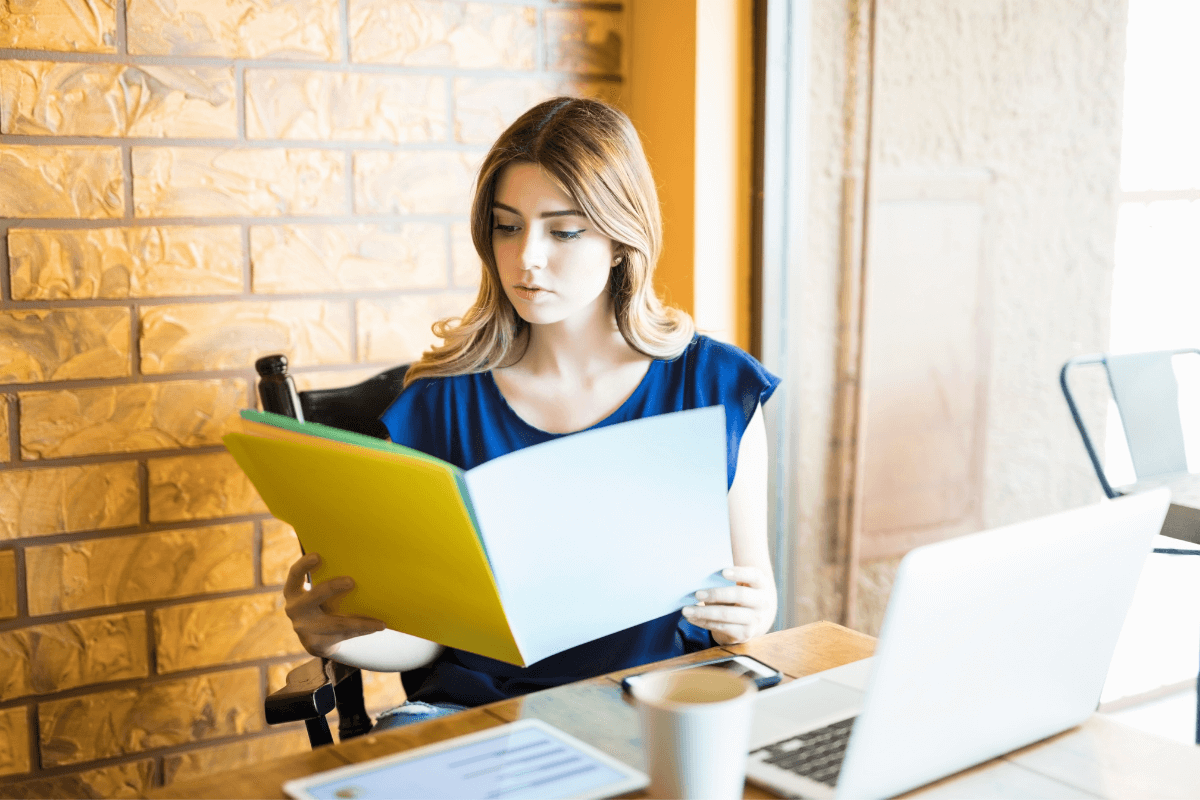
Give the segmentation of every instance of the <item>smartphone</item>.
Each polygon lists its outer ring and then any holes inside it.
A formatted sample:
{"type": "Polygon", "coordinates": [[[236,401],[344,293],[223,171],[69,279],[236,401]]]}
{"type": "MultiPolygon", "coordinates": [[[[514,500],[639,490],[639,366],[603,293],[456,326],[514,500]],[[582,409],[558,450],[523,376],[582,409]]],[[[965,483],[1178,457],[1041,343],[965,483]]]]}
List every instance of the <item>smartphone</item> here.
{"type": "MultiPolygon", "coordinates": [[[[660,670],[656,670],[652,672],[669,672],[701,667],[711,667],[728,670],[735,674],[744,675],[752,679],[759,690],[778,684],[782,678],[782,673],[766,664],[751,657],[744,656],[732,656],[660,670]]],[[[628,676],[622,680],[622,688],[629,694],[637,683],[648,672],[628,676]]]]}

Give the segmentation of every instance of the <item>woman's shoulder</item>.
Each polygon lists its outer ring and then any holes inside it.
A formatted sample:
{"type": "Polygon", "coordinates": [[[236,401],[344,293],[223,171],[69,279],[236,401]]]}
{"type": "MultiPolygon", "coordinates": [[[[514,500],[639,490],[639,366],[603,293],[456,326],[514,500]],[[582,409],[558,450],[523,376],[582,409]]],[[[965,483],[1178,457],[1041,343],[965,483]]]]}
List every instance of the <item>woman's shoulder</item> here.
{"type": "Polygon", "coordinates": [[[735,345],[712,338],[707,335],[696,333],[686,348],[685,352],[695,358],[701,358],[719,362],[742,363],[749,363],[758,364],[757,360],[747,352],[735,345]]]}
{"type": "Polygon", "coordinates": [[[672,366],[676,379],[686,384],[702,404],[717,402],[748,402],[751,397],[764,403],[781,381],[751,355],[735,345],[697,334],[672,366]]]}
{"type": "Polygon", "coordinates": [[[380,418],[393,441],[457,463],[454,459],[453,443],[459,432],[452,429],[454,425],[479,416],[482,393],[482,378],[487,378],[486,372],[461,375],[417,378],[408,385],[382,414],[380,418]]]}
{"type": "Polygon", "coordinates": [[[416,378],[396,398],[381,417],[386,425],[391,421],[397,422],[401,419],[421,420],[428,417],[443,418],[455,408],[478,397],[480,390],[480,378],[484,373],[416,378]]]}
{"type": "Polygon", "coordinates": [[[748,379],[773,385],[778,383],[778,379],[769,373],[763,365],[751,355],[735,345],[700,334],[696,334],[680,356],[673,360],[678,367],[686,370],[697,378],[710,377],[720,380],[737,379],[748,379]]]}
{"type": "Polygon", "coordinates": [[[468,373],[455,375],[422,377],[413,380],[401,393],[395,402],[405,401],[411,404],[438,404],[459,400],[478,393],[482,385],[482,379],[487,377],[487,373],[468,373]]]}

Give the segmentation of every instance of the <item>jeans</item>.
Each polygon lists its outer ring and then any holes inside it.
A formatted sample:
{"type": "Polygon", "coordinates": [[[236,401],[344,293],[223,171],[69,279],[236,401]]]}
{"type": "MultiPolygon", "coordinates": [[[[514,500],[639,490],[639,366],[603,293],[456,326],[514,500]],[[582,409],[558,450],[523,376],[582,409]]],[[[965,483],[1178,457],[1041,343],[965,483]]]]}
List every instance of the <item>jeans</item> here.
{"type": "Polygon", "coordinates": [[[452,703],[431,704],[419,701],[410,701],[382,713],[375,722],[372,732],[377,732],[395,729],[430,719],[441,717],[466,709],[467,707],[452,703]]]}

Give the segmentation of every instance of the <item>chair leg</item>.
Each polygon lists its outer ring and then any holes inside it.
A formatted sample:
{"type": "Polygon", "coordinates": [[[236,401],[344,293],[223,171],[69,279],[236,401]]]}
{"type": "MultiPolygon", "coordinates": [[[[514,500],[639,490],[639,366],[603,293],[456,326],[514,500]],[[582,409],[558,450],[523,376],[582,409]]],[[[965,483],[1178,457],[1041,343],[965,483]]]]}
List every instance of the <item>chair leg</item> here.
{"type": "Polygon", "coordinates": [[[344,741],[368,733],[374,725],[366,711],[361,670],[351,669],[334,686],[336,707],[339,715],[339,740],[344,741]]]}
{"type": "Polygon", "coordinates": [[[310,746],[314,749],[321,746],[333,744],[333,738],[326,718],[322,715],[314,718],[306,719],[305,722],[310,742],[310,746]]]}

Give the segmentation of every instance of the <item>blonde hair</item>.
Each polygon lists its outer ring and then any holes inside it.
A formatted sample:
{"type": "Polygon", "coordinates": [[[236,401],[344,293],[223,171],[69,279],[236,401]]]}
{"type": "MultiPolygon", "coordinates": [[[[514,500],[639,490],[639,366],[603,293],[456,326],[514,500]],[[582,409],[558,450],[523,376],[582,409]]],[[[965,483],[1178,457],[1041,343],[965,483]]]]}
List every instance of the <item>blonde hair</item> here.
{"type": "Polygon", "coordinates": [[[492,246],[493,208],[496,185],[501,171],[513,162],[538,164],[578,205],[598,231],[613,241],[619,264],[611,269],[608,286],[619,330],[631,348],[653,358],[671,359],[682,353],[694,334],[694,323],[687,313],[663,304],[653,289],[652,276],[662,248],[662,221],[654,182],[636,131],[625,113],[597,100],[561,97],[542,102],[522,115],[498,139],[485,158],[477,176],[471,214],[472,241],[483,264],[481,285],[474,303],[461,317],[443,319],[433,326],[434,333],[445,341],[427,352],[407,371],[405,386],[417,379],[482,372],[520,359],[512,350],[529,324],[520,317],[502,289],[492,246]]]}

